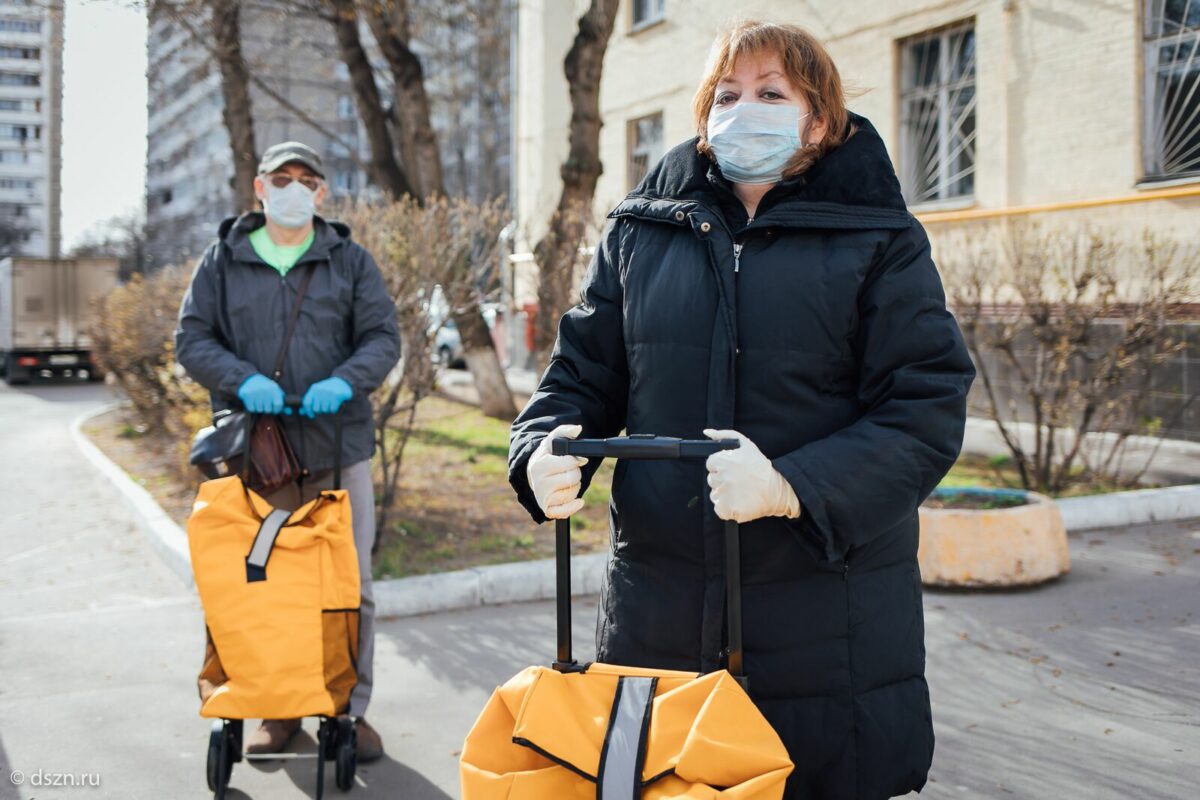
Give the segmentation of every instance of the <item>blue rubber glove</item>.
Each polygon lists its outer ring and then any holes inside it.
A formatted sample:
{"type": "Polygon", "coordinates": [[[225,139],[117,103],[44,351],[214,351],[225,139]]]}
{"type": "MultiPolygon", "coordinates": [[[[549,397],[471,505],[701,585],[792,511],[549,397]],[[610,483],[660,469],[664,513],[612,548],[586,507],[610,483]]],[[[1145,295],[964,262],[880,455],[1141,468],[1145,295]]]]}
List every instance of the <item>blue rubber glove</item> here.
{"type": "Polygon", "coordinates": [[[274,381],[260,373],[256,373],[245,380],[236,391],[246,410],[254,414],[279,414],[284,411],[285,394],[281,387],[274,381]]]}
{"type": "Polygon", "coordinates": [[[311,385],[305,394],[299,413],[304,416],[312,418],[320,414],[332,414],[337,412],[343,403],[353,397],[353,390],[349,383],[340,377],[331,377],[311,385]]]}

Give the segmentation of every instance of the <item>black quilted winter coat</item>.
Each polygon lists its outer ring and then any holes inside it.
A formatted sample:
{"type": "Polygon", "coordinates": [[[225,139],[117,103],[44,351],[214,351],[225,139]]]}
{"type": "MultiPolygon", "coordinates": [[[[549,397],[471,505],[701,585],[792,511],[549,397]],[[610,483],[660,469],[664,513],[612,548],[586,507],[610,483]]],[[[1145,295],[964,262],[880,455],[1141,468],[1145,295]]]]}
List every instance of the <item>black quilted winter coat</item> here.
{"type": "MultiPolygon", "coordinates": [[[[615,210],[581,289],[582,302],[562,318],[551,364],[511,430],[510,482],[536,522],[545,521],[527,482],[525,465],[543,436],[560,423],[581,423],[584,437],[611,437],[623,431],[701,439],[703,428],[736,429],[754,441],[795,490],[804,510],[800,519],[763,518],[741,526],[745,655],[751,695],[785,742],[796,765],[787,797],[827,800],[880,800],[923,787],[935,747],[925,663],[922,593],[917,561],[919,505],[953,464],[960,451],[973,366],[945,296],[924,229],[906,209],[886,148],[867,119],[851,113],[854,135],[799,177],[776,184],[750,220],[715,165],[689,142],[674,148],[615,210]]],[[[708,501],[704,462],[622,461],[616,466],[610,511],[612,549],[597,627],[598,658],[610,663],[707,672],[724,664],[723,529],[708,501]]],[[[585,489],[598,463],[584,467],[585,489]]]]}

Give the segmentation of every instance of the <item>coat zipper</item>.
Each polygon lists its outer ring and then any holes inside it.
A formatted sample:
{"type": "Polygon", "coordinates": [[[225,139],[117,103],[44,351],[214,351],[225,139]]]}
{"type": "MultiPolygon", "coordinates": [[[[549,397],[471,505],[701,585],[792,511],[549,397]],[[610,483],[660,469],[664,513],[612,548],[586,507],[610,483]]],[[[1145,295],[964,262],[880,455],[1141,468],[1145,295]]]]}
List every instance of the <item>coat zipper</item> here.
{"type": "MultiPolygon", "coordinates": [[[[733,245],[734,255],[734,273],[737,274],[740,270],[740,258],[744,245],[745,244],[735,241],[733,245]]],[[[753,218],[752,216],[747,218],[746,227],[753,223],[753,218]]]]}

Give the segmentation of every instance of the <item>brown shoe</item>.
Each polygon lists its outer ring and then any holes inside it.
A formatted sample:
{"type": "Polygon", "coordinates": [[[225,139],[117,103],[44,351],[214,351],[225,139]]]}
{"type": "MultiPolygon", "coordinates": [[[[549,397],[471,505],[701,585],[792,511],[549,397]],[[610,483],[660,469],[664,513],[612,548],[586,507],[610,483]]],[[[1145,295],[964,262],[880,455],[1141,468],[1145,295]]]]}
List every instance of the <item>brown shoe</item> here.
{"type": "Polygon", "coordinates": [[[263,754],[278,753],[282,751],[287,742],[301,727],[301,719],[285,719],[283,720],[263,720],[259,727],[246,738],[244,749],[247,754],[263,754]]]}
{"type": "Polygon", "coordinates": [[[375,761],[381,758],[384,753],[380,735],[364,718],[360,717],[355,721],[357,761],[363,763],[375,761]]]}

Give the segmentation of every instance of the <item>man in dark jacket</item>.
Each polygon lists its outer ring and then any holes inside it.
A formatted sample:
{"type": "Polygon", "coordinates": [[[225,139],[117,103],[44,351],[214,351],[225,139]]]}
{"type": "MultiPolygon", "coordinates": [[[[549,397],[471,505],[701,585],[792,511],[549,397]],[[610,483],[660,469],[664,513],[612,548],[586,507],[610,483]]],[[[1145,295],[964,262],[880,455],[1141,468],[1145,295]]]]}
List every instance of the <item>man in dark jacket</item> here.
{"type": "Polygon", "coordinates": [[[923,787],[934,746],[925,664],[922,597],[917,561],[918,507],[955,461],[962,441],[973,364],[946,301],[924,229],[907,210],[883,141],[867,119],[850,113],[850,137],[795,178],[782,180],[763,196],[752,219],[714,162],[697,152],[696,139],[673,148],[615,211],[582,287],[582,302],[562,317],[550,365],[512,429],[508,475],[521,503],[538,522],[575,513],[598,462],[544,454],[546,436],[607,437],[620,433],[741,439],[748,452],[696,461],[619,461],[612,481],[612,549],[599,610],[596,654],[607,663],[707,672],[726,665],[723,518],[745,521],[741,527],[744,660],[751,695],[786,744],[796,765],[786,796],[806,800],[880,800],[923,787]],[[709,472],[718,473],[716,509],[709,501],[709,472]],[[731,492],[730,481],[759,485],[731,492]]]}
{"type": "MultiPolygon", "coordinates": [[[[347,226],[318,217],[316,210],[328,191],[318,153],[296,141],[270,147],[263,155],[254,188],[265,210],[222,221],[216,240],[201,258],[181,307],[175,340],[177,361],[210,392],[214,411],[236,405],[259,414],[283,414],[283,429],[303,468],[301,481],[264,498],[275,507],[293,510],[333,485],[335,413],[342,412],[342,486],[349,493],[362,585],[357,684],[351,697],[350,712],[356,719],[359,760],[368,761],[382,756],[380,736],[364,719],[373,681],[374,605],[371,584],[371,550],[375,539],[374,498],[370,461],[375,444],[370,395],[399,361],[400,345],[394,305],[371,254],[352,240],[347,226]],[[280,371],[274,369],[298,290],[310,270],[309,285],[280,371]],[[283,406],[286,394],[304,397],[298,415],[283,406]]],[[[280,752],[301,720],[265,720],[246,740],[246,752],[280,752]]]]}

